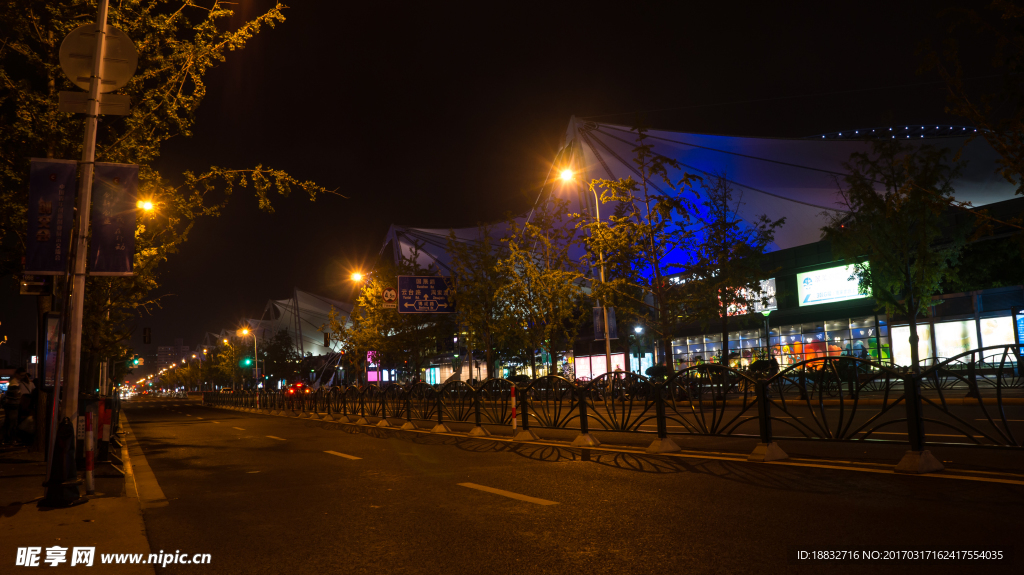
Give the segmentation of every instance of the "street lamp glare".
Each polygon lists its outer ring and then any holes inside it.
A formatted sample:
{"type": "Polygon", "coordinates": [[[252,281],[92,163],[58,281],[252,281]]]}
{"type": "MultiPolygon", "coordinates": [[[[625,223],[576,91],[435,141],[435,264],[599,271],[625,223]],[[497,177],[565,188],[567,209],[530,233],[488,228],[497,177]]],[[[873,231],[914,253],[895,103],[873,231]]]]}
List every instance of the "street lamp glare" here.
{"type": "Polygon", "coordinates": [[[560,173],[560,177],[562,180],[567,182],[572,180],[574,175],[571,169],[565,168],[560,173]]]}
{"type": "Polygon", "coordinates": [[[355,272],[351,274],[351,279],[356,282],[359,282],[363,280],[363,274],[359,272],[355,272]]]}
{"type": "Polygon", "coordinates": [[[643,327],[641,326],[635,326],[634,330],[635,332],[635,333],[639,334],[643,332],[643,327]]]}
{"type": "Polygon", "coordinates": [[[228,339],[223,339],[223,343],[226,344],[228,344],[228,339]]]}

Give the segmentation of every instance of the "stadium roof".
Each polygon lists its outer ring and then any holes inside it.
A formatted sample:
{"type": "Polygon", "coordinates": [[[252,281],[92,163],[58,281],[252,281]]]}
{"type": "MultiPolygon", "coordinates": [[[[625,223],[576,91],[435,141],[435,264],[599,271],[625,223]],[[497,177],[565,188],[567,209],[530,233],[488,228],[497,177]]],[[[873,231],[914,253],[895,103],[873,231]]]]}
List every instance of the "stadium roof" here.
{"type": "MultiPolygon", "coordinates": [[[[677,182],[685,172],[705,177],[723,174],[735,190],[735,211],[748,222],[763,214],[772,219],[786,217],[786,224],[777,230],[771,251],[818,242],[829,213],[845,212],[838,191],[847,171],[844,166],[853,152],[870,152],[873,140],[890,131],[911,142],[932,144],[959,153],[965,165],[960,177],[953,182],[956,199],[980,206],[1015,198],[1015,186],[997,174],[997,153],[981,138],[972,139],[973,128],[952,125],[918,126],[907,125],[838,132],[805,138],[766,138],[712,135],[649,129],[647,135],[655,153],[676,160],[681,168],[670,172],[670,177],[677,182]]],[[[614,179],[639,176],[632,160],[637,143],[636,133],[626,126],[586,121],[571,117],[564,146],[552,163],[552,179],[562,167],[572,167],[578,182],[588,182],[595,178],[614,179]]],[[[447,238],[451,230],[461,242],[479,240],[479,228],[420,228],[392,225],[383,244],[391,246],[396,262],[401,254],[409,257],[419,245],[418,261],[423,268],[433,267],[448,274],[447,238]]],[[[575,186],[577,192],[568,192],[551,180],[541,193],[572,193],[581,212],[593,213],[593,197],[584,186],[575,186]]],[[[492,233],[497,237],[505,232],[505,222],[495,224],[492,233]]],[[[606,217],[613,209],[602,206],[601,213],[606,217]]]]}

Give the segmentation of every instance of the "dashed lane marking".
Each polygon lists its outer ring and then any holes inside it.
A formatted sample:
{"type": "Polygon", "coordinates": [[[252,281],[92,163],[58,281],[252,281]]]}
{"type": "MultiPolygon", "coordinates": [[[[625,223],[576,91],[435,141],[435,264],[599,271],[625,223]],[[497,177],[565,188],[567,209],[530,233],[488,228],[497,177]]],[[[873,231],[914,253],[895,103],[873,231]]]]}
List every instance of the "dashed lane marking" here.
{"type": "Polygon", "coordinates": [[[352,460],[358,460],[362,458],[358,457],[333,451],[325,451],[325,454],[326,453],[352,460]]]}
{"type": "Polygon", "coordinates": [[[287,441],[283,438],[282,438],[275,436],[273,436],[269,435],[265,437],[273,439],[280,441],[287,441]]]}
{"type": "Polygon", "coordinates": [[[540,505],[555,505],[557,502],[547,500],[528,496],[512,492],[490,487],[480,485],[472,483],[459,483],[457,485],[486,492],[510,498],[528,502],[540,505]]]}
{"type": "Polygon", "coordinates": [[[233,429],[240,430],[245,430],[244,428],[238,427],[233,427],[233,429]]]}

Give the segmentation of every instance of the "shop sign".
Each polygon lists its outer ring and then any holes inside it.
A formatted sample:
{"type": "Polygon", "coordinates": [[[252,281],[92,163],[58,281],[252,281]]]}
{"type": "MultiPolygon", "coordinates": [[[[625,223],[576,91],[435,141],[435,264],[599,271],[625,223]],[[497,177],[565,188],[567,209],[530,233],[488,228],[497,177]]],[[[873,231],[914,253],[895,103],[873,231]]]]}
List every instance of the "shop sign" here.
{"type": "Polygon", "coordinates": [[[805,306],[866,298],[871,294],[861,292],[858,279],[854,274],[854,266],[841,266],[797,274],[799,306],[805,306]]]}

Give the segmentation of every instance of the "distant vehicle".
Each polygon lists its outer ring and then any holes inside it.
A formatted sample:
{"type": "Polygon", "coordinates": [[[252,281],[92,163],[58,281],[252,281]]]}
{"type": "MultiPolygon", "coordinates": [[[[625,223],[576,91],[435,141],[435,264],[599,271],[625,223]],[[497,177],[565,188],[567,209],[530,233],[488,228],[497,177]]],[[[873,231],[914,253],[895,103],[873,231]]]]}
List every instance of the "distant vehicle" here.
{"type": "Polygon", "coordinates": [[[286,388],[286,394],[306,393],[310,392],[309,388],[303,383],[299,382],[291,385],[286,388]]]}

